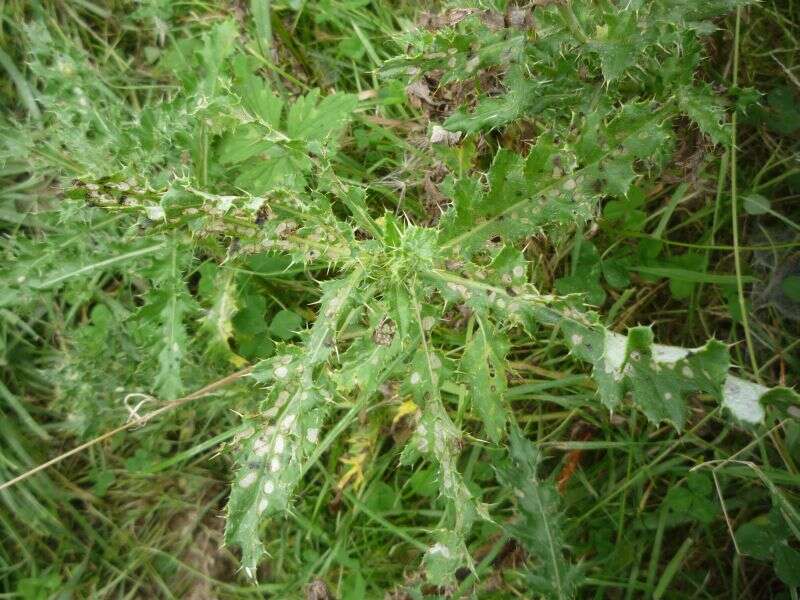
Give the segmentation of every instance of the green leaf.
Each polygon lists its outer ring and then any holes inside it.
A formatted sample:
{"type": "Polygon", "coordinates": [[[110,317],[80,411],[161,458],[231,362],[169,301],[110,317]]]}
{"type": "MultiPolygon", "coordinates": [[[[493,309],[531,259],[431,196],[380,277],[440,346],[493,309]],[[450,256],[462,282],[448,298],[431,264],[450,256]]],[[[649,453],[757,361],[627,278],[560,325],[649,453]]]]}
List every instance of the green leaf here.
{"type": "Polygon", "coordinates": [[[240,166],[238,175],[235,180],[236,185],[254,195],[263,195],[275,190],[284,189],[299,192],[303,190],[307,183],[307,176],[313,168],[313,164],[308,156],[288,147],[271,145],[265,153],[259,158],[255,156],[240,166]]]}
{"type": "Polygon", "coordinates": [[[622,77],[626,70],[636,63],[641,42],[641,34],[637,25],[635,13],[622,10],[616,14],[605,14],[606,24],[597,28],[595,39],[590,43],[590,47],[600,55],[603,75],[605,80],[609,82],[622,77]]]}
{"type": "Polygon", "coordinates": [[[703,86],[685,86],[680,89],[677,97],[680,109],[690,117],[711,140],[718,144],[725,145],[729,143],[731,139],[729,129],[725,121],[725,111],[718,97],[707,84],[703,86]]]}
{"type": "MultiPolygon", "coordinates": [[[[226,527],[226,540],[242,547],[242,564],[248,575],[252,577],[263,552],[259,529],[262,518],[285,511],[288,507],[289,497],[302,472],[301,456],[297,448],[305,445],[310,423],[313,408],[325,399],[320,389],[306,389],[305,396],[295,393],[280,419],[273,425],[264,427],[256,420],[248,431],[254,431],[257,425],[261,430],[258,435],[253,435],[243,442],[240,450],[241,464],[231,488],[226,527]],[[302,426],[297,423],[300,415],[305,416],[302,426]]],[[[276,394],[271,394],[270,398],[276,406],[286,404],[289,399],[281,394],[292,395],[289,391],[283,389],[276,394]]]]}
{"type": "Polygon", "coordinates": [[[239,545],[242,549],[242,565],[249,577],[254,577],[256,568],[264,550],[260,537],[259,527],[265,517],[286,512],[294,489],[304,472],[307,458],[317,445],[321,428],[333,393],[328,378],[320,376],[319,368],[328,358],[331,352],[329,344],[345,314],[351,309],[364,274],[357,269],[346,278],[326,283],[320,307],[320,314],[305,338],[304,348],[289,347],[275,358],[260,363],[252,375],[260,382],[271,384],[262,417],[250,420],[249,435],[240,443],[237,459],[239,466],[229,497],[225,537],[227,542],[239,545]]]}
{"type": "Polygon", "coordinates": [[[745,555],[762,560],[770,560],[773,555],[774,548],[780,540],[773,529],[767,515],[763,515],[737,528],[735,533],[735,537],[739,551],[745,555]]]}
{"type": "Polygon", "coordinates": [[[665,498],[665,508],[674,513],[686,518],[705,524],[711,523],[716,517],[718,513],[717,506],[713,500],[713,485],[710,477],[706,472],[696,471],[689,474],[685,483],[670,489],[665,498]]]}
{"type": "Polygon", "coordinates": [[[93,480],[94,482],[91,490],[93,494],[100,498],[104,497],[111,486],[116,480],[115,474],[109,470],[101,470],[93,473],[93,480]]]}
{"type": "Polygon", "coordinates": [[[526,77],[522,69],[512,67],[505,80],[506,90],[504,94],[497,98],[482,98],[472,112],[468,113],[461,109],[446,119],[443,126],[450,131],[459,131],[470,133],[499,127],[518,119],[526,113],[531,107],[533,100],[541,95],[542,88],[541,84],[526,77]]]}
{"type": "Polygon", "coordinates": [[[197,289],[209,305],[202,320],[201,330],[206,337],[207,351],[210,356],[220,358],[232,360],[235,364],[243,364],[241,358],[236,356],[230,346],[230,341],[233,337],[233,317],[237,310],[237,292],[233,270],[221,270],[213,263],[207,262],[200,266],[201,279],[197,289]]]}
{"type": "Polygon", "coordinates": [[[703,347],[690,351],[653,344],[653,334],[649,327],[638,327],[630,329],[627,337],[607,331],[596,332],[589,328],[568,321],[564,326],[568,344],[577,356],[594,364],[593,375],[597,381],[601,400],[611,410],[616,409],[625,394],[630,392],[634,402],[653,423],[668,421],[681,431],[685,423],[687,414],[686,398],[691,394],[699,392],[711,394],[721,400],[723,383],[728,372],[729,360],[727,346],[712,339],[703,347]]]}
{"type": "Polygon", "coordinates": [[[382,372],[379,366],[391,363],[404,348],[408,348],[408,340],[398,334],[397,327],[398,313],[390,309],[386,311],[382,305],[378,304],[371,307],[375,310],[371,313],[369,325],[372,334],[364,336],[350,345],[342,357],[342,366],[334,376],[340,391],[349,392],[360,389],[375,389],[380,383],[382,372]]]}
{"type": "Polygon", "coordinates": [[[54,572],[40,574],[34,577],[27,577],[19,580],[17,585],[15,594],[23,600],[47,600],[57,595],[59,589],[63,589],[65,585],[58,573],[54,572]]]}
{"type": "Polygon", "coordinates": [[[553,177],[563,177],[563,171],[553,163],[567,164],[569,160],[556,154],[550,154],[552,146],[546,139],[529,153],[529,165],[518,154],[502,149],[496,154],[488,174],[488,191],[475,179],[461,179],[452,186],[453,206],[441,218],[440,243],[463,257],[469,257],[493,238],[499,237],[507,244],[533,234],[543,226],[573,225],[589,217],[589,200],[580,188],[583,179],[577,176],[564,176],[564,181],[553,177]],[[549,169],[543,166],[550,163],[549,169]]]}
{"type": "Polygon", "coordinates": [[[362,574],[361,566],[357,562],[352,572],[344,578],[342,585],[342,600],[360,600],[367,597],[367,583],[362,574]]]}
{"type": "Polygon", "coordinates": [[[622,289],[628,287],[632,283],[628,274],[629,267],[626,261],[622,260],[616,260],[612,259],[602,261],[601,266],[604,278],[611,287],[618,289],[622,289]]]}
{"type": "Polygon", "coordinates": [[[593,243],[587,240],[579,240],[580,246],[572,274],[558,278],[555,282],[556,291],[563,295],[578,293],[585,293],[587,302],[592,305],[601,306],[605,301],[607,295],[600,282],[602,267],[599,254],[593,243]]]}
{"type": "Polygon", "coordinates": [[[374,512],[379,514],[389,512],[395,507],[398,496],[395,489],[386,483],[381,481],[377,481],[371,485],[369,491],[364,500],[365,504],[374,512]]]}
{"type": "Polygon", "coordinates": [[[453,531],[449,530],[438,530],[433,534],[436,541],[426,552],[423,558],[428,581],[435,585],[443,585],[451,582],[457,569],[467,564],[472,564],[463,538],[453,531]]]}
{"type": "Polygon", "coordinates": [[[505,527],[509,534],[518,539],[537,560],[537,567],[531,572],[530,581],[536,591],[548,598],[566,599],[574,597],[580,571],[567,561],[565,544],[560,526],[560,498],[554,484],[538,479],[539,452],[524,436],[517,426],[513,426],[509,434],[509,459],[498,468],[498,475],[502,483],[513,489],[517,504],[517,519],[505,527]]]}
{"type": "Polygon", "coordinates": [[[276,337],[282,340],[287,340],[295,337],[302,327],[303,321],[302,317],[293,311],[283,309],[274,316],[269,326],[269,331],[276,337]]]}
{"type": "Polygon", "coordinates": [[[237,79],[237,91],[241,97],[242,103],[248,111],[262,123],[275,130],[279,130],[281,126],[281,118],[284,106],[284,101],[272,91],[270,84],[265,80],[253,74],[251,66],[244,56],[239,55],[234,62],[234,69],[237,79]]]}
{"type": "Polygon", "coordinates": [[[507,413],[504,397],[506,386],[505,356],[509,348],[508,340],[488,322],[480,318],[478,327],[465,349],[461,363],[461,370],[468,385],[472,404],[480,416],[489,439],[496,443],[500,441],[505,431],[507,413]]]}
{"type": "MultiPolygon", "coordinates": [[[[624,199],[614,200],[608,201],[603,208],[603,216],[606,220],[615,222],[619,221],[625,229],[636,231],[642,231],[647,215],[641,208],[644,204],[646,199],[644,194],[638,187],[632,186],[628,192],[624,199]]],[[[615,224],[609,224],[609,228],[613,228],[615,224]]]]}
{"type": "Polygon", "coordinates": [[[409,485],[415,494],[428,498],[436,496],[439,489],[436,477],[437,473],[435,468],[430,467],[418,469],[408,480],[409,485]]]}
{"type": "Polygon", "coordinates": [[[781,289],[787,298],[795,302],[800,302],[800,276],[796,275],[790,275],[781,280],[781,289]]]}
{"type": "Polygon", "coordinates": [[[652,332],[647,326],[629,329],[629,336],[614,333],[600,324],[595,314],[583,312],[567,299],[548,298],[520,289],[512,295],[505,289],[441,272],[436,273],[439,292],[450,302],[463,302],[478,314],[488,314],[533,328],[532,323],[560,327],[566,343],[575,357],[593,365],[593,374],[601,401],[609,410],[617,410],[626,394],[630,393],[634,403],[654,422],[669,421],[680,430],[684,425],[687,411],[686,398],[697,393],[708,394],[717,400],[739,424],[750,426],[762,423],[765,417],[764,402],[785,407],[800,403],[800,395],[790,389],[779,387],[772,389],[743,380],[729,373],[729,356],[727,346],[715,340],[709,340],[703,347],[692,349],[654,344],[652,332]]]}
{"type": "Polygon", "coordinates": [[[461,450],[461,433],[452,420],[443,403],[441,391],[442,384],[449,379],[446,366],[441,354],[431,347],[430,334],[422,315],[422,306],[418,299],[421,292],[418,288],[411,288],[410,303],[416,337],[421,343],[410,365],[404,387],[410,393],[421,408],[421,416],[414,432],[401,456],[401,463],[409,464],[419,456],[427,457],[437,467],[440,491],[446,501],[445,526],[435,532],[436,543],[426,551],[424,559],[428,579],[435,584],[444,584],[453,581],[456,566],[471,566],[472,562],[466,550],[465,539],[476,517],[489,519],[486,508],[473,497],[458,469],[458,461],[461,450]]]}
{"type": "Polygon", "coordinates": [[[150,341],[151,348],[157,351],[156,361],[158,366],[153,383],[153,389],[162,397],[168,400],[175,399],[182,395],[184,388],[182,373],[184,358],[187,352],[188,336],[185,324],[185,319],[195,306],[186,288],[184,277],[184,271],[190,255],[186,252],[186,248],[176,241],[172,241],[164,256],[158,258],[145,273],[153,278],[154,288],[147,295],[145,305],[137,312],[136,319],[143,325],[140,329],[142,336],[150,341]]]}
{"type": "Polygon", "coordinates": [[[676,362],[672,368],[662,368],[653,356],[653,334],[650,328],[637,327],[629,330],[625,362],[630,371],[625,380],[636,402],[651,421],[658,423],[663,420],[672,422],[678,429],[682,429],[685,422],[687,409],[684,401],[687,394],[699,391],[714,392],[729,367],[728,351],[724,344],[713,341],[687,359],[676,362]]]}
{"type": "Polygon", "coordinates": [[[291,106],[288,113],[286,125],[286,132],[289,137],[307,142],[326,142],[338,136],[349,120],[358,103],[356,95],[338,93],[327,96],[319,102],[319,90],[313,90],[307,94],[297,99],[291,106]]]}
{"type": "Polygon", "coordinates": [[[232,20],[225,20],[220,22],[203,35],[203,43],[200,54],[205,73],[205,77],[202,83],[202,89],[207,94],[214,94],[219,76],[224,63],[234,50],[236,37],[238,33],[236,23],[232,20]]]}
{"type": "Polygon", "coordinates": [[[241,299],[241,308],[236,314],[233,319],[233,323],[238,335],[249,333],[261,333],[267,330],[268,326],[265,318],[266,306],[266,301],[264,297],[259,295],[248,295],[241,299]]]}
{"type": "Polygon", "coordinates": [[[137,448],[134,454],[125,460],[125,466],[126,470],[132,473],[143,473],[148,471],[153,464],[157,461],[158,457],[154,455],[149,451],[143,448],[137,448]]]}
{"type": "Polygon", "coordinates": [[[227,133],[220,143],[218,154],[218,161],[224,165],[233,165],[244,162],[253,157],[269,150],[276,146],[273,141],[265,139],[263,131],[257,125],[245,125],[227,133]]]}
{"type": "Polygon", "coordinates": [[[602,174],[604,175],[608,193],[618,197],[624,197],[627,193],[632,183],[636,176],[632,162],[628,157],[623,156],[619,158],[609,160],[603,163],[602,168],[602,174]]]}
{"type": "Polygon", "coordinates": [[[353,217],[354,221],[363,231],[368,233],[377,239],[383,238],[383,232],[369,213],[367,206],[366,190],[362,188],[352,187],[348,187],[340,193],[339,197],[345,203],[353,217]]]}
{"type": "Polygon", "coordinates": [[[779,578],[787,585],[791,587],[796,587],[800,586],[800,553],[785,542],[776,544],[774,548],[774,565],[775,571],[779,578]]]}
{"type": "Polygon", "coordinates": [[[343,57],[353,60],[358,60],[364,55],[366,50],[364,44],[355,36],[351,36],[342,39],[337,45],[338,51],[343,57]]]}
{"type": "Polygon", "coordinates": [[[760,215],[769,213],[771,209],[770,201],[762,195],[753,193],[744,196],[742,200],[744,209],[748,214],[755,215],[760,215]]]}
{"type": "Polygon", "coordinates": [[[800,129],[800,110],[795,92],[789,86],[778,86],[767,95],[768,109],[764,116],[764,120],[770,129],[780,134],[790,136],[800,129]]]}

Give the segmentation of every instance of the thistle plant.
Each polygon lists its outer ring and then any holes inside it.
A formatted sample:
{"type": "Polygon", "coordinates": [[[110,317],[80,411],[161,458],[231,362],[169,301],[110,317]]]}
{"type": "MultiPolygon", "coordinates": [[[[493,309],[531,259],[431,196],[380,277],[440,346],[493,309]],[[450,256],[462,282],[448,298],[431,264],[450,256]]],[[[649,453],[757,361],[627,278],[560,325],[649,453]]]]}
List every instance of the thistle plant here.
{"type": "MultiPolygon", "coordinates": [[[[520,340],[550,339],[592,377],[593,403],[615,414],[638,409],[652,424],[684,429],[689,421],[690,400],[700,398],[706,411],[718,405],[736,426],[752,428],[763,424],[768,410],[783,411],[799,398],[788,388],[769,389],[732,373],[728,345],[712,339],[697,349],[659,345],[649,325],[613,332],[582,295],[545,293],[534,286],[533,238],[559,242],[591,225],[608,197],[624,197],[638,178],[657,175],[669,162],[677,128],[697,128],[711,145],[731,142],[725,100],[694,74],[704,57],[703,36],[714,30],[711,20],[743,2],[634,1],[628,2],[537,2],[529,21],[498,24],[495,11],[480,6],[451,13],[437,27],[406,32],[396,40],[405,52],[381,66],[380,77],[411,85],[436,72],[436,86],[475,90],[468,105],[454,107],[440,125],[463,136],[455,148],[434,148],[452,168],[440,187],[448,201],[433,225],[422,225],[412,214],[373,202],[371,184],[347,176],[347,126],[368,109],[354,94],[313,90],[289,96],[279,94],[243,50],[233,21],[221,21],[202,36],[171,48],[161,66],[176,69],[178,89],[138,113],[122,103],[89,107],[87,111],[116,117],[102,127],[86,122],[74,139],[60,139],[29,150],[45,161],[69,153],[70,162],[52,161],[63,177],[70,211],[89,205],[125,217],[150,250],[139,259],[152,286],[136,319],[147,331],[158,371],[150,389],[162,399],[177,398],[184,390],[189,324],[200,315],[204,353],[225,364],[243,364],[230,343],[233,319],[238,312],[236,278],[221,273],[210,281],[202,309],[186,285],[194,260],[203,255],[232,266],[264,251],[289,258],[286,265],[316,273],[319,295],[310,324],[256,365],[252,375],[260,390],[243,416],[243,429],[228,449],[236,461],[226,513],[226,543],[241,549],[243,570],[253,578],[264,555],[264,524],[291,512],[295,493],[305,474],[342,432],[335,416],[345,407],[368,408],[389,383],[414,404],[412,432],[398,459],[405,466],[424,460],[434,465],[444,509],[438,526],[428,534],[423,560],[430,583],[449,585],[459,567],[474,567],[467,545],[473,525],[480,520],[501,521],[465,482],[460,461],[467,445],[486,445],[501,454],[496,474],[516,502],[515,517],[502,525],[540,564],[530,581],[544,596],[572,598],[582,573],[563,538],[559,494],[541,466],[541,452],[520,426],[510,399],[510,355],[520,340]],[[493,142],[505,130],[525,123],[530,136],[516,148],[493,142]],[[453,405],[476,416],[479,431],[463,431],[453,405]],[[494,73],[496,89],[484,94],[479,74],[494,73]],[[463,336],[453,338],[453,313],[462,316],[463,336]]],[[[24,294],[48,284],[29,263],[15,293],[24,294]]]]}

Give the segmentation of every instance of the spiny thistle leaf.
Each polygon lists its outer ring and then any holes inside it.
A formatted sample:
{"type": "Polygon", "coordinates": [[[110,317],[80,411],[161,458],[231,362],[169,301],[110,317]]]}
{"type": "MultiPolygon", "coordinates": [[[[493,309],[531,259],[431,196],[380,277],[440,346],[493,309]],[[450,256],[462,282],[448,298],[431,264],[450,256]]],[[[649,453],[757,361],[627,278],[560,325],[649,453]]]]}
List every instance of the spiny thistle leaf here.
{"type": "Polygon", "coordinates": [[[490,322],[479,318],[477,330],[465,348],[460,367],[469,388],[472,404],[483,422],[484,428],[491,441],[498,443],[504,434],[507,415],[504,397],[506,381],[505,356],[509,348],[508,341],[503,334],[493,327],[490,322]]]}
{"type": "MultiPolygon", "coordinates": [[[[483,98],[474,111],[470,113],[460,110],[448,117],[443,126],[450,131],[461,131],[469,133],[497,128],[516,120],[525,115],[543,107],[542,95],[546,87],[543,82],[532,80],[526,75],[521,67],[515,67],[509,70],[505,80],[506,91],[500,98],[483,98]]],[[[545,100],[554,101],[547,96],[545,100]]]]}
{"type": "Polygon", "coordinates": [[[686,357],[671,363],[662,362],[654,348],[652,331],[646,327],[638,327],[630,329],[627,339],[605,330],[586,337],[580,331],[592,331],[572,323],[564,323],[564,330],[573,353],[580,358],[594,362],[593,376],[597,379],[602,402],[613,411],[620,403],[624,395],[630,391],[634,402],[653,423],[668,421],[680,430],[685,426],[688,408],[686,402],[689,394],[701,392],[719,397],[722,385],[729,368],[728,348],[722,343],[712,340],[686,357]]]}
{"type": "Polygon", "coordinates": [[[794,391],[786,388],[768,388],[745,381],[729,373],[730,363],[727,346],[713,339],[701,348],[692,349],[654,344],[652,330],[646,327],[631,328],[628,336],[615,333],[600,324],[595,314],[581,309],[567,300],[539,295],[532,290],[519,288],[511,294],[505,288],[439,271],[434,276],[443,295],[450,302],[462,302],[477,312],[515,323],[533,322],[560,328],[566,343],[575,357],[593,365],[592,375],[597,384],[600,401],[611,410],[617,410],[626,394],[630,394],[634,404],[654,423],[670,422],[680,431],[685,425],[688,411],[687,400],[693,394],[703,393],[715,398],[738,422],[754,425],[762,422],[765,414],[762,404],[768,402],[790,405],[800,399],[794,391]]]}
{"type": "Polygon", "coordinates": [[[240,55],[234,61],[233,65],[237,83],[236,90],[239,94],[243,105],[250,115],[265,127],[278,131],[282,124],[281,119],[285,104],[284,100],[273,92],[268,82],[262,78],[255,75],[245,57],[240,55]]]}
{"type": "Polygon", "coordinates": [[[513,489],[517,502],[518,516],[516,520],[505,527],[509,533],[521,542],[527,551],[536,558],[536,566],[528,575],[529,581],[536,591],[548,598],[565,599],[574,597],[580,574],[579,569],[568,562],[566,556],[566,548],[560,526],[560,498],[554,484],[540,480],[538,473],[540,453],[515,425],[510,428],[509,439],[509,459],[497,469],[501,482],[513,489]]]}
{"type": "MultiPolygon", "coordinates": [[[[267,398],[277,410],[273,424],[265,426],[260,419],[253,420],[247,431],[251,436],[241,443],[238,459],[240,466],[234,479],[228,504],[225,541],[238,545],[242,550],[242,566],[249,577],[254,577],[255,570],[264,552],[264,548],[260,538],[260,526],[265,518],[288,510],[290,498],[303,472],[305,458],[316,444],[331,395],[330,388],[296,380],[294,385],[275,386],[267,398]]],[[[296,370],[303,365],[302,360],[295,362],[290,355],[282,355],[273,370],[280,374],[291,369],[296,370]]]]}
{"type": "Polygon", "coordinates": [[[436,541],[426,552],[423,559],[425,565],[427,580],[434,584],[446,584],[452,581],[454,574],[460,568],[473,564],[462,535],[455,531],[446,529],[440,529],[433,532],[433,536],[436,541]]]}
{"type": "Polygon", "coordinates": [[[696,123],[703,133],[709,136],[713,142],[724,145],[730,142],[730,130],[725,121],[725,110],[718,98],[707,85],[701,86],[687,86],[681,87],[678,91],[677,96],[680,109],[696,123]]]}
{"type": "Polygon", "coordinates": [[[685,423],[687,410],[686,399],[691,394],[704,393],[713,397],[740,423],[754,426],[763,422],[765,415],[764,403],[772,402],[792,404],[800,400],[800,395],[787,388],[770,388],[749,382],[731,374],[728,347],[715,340],[710,340],[703,347],[692,349],[654,344],[651,330],[646,327],[631,328],[627,337],[602,328],[593,330],[574,322],[565,322],[566,341],[576,356],[594,364],[593,376],[597,382],[601,400],[612,410],[616,408],[626,392],[630,392],[634,402],[653,422],[669,421],[681,430],[685,423]]]}
{"type": "Polygon", "coordinates": [[[600,56],[603,76],[608,83],[623,76],[626,70],[636,64],[640,47],[642,35],[637,25],[636,16],[633,12],[622,11],[618,14],[607,15],[605,24],[597,26],[595,36],[590,45],[600,56]]]}
{"type": "Polygon", "coordinates": [[[206,338],[208,354],[212,357],[229,361],[237,366],[244,365],[244,359],[235,354],[231,348],[230,343],[233,333],[233,327],[232,320],[238,309],[234,270],[218,269],[214,263],[206,262],[200,268],[201,278],[198,288],[200,295],[205,298],[209,305],[201,321],[201,331],[206,338]]]}
{"type": "Polygon", "coordinates": [[[346,278],[326,284],[320,307],[320,313],[309,333],[303,348],[289,347],[285,353],[259,364],[253,377],[270,386],[264,414],[266,422],[259,418],[251,420],[251,435],[242,443],[237,460],[240,465],[231,491],[226,528],[226,541],[242,547],[242,566],[251,578],[264,551],[258,528],[265,517],[288,511],[290,498],[305,469],[305,460],[316,445],[333,392],[331,379],[319,369],[331,353],[338,327],[354,305],[364,273],[357,269],[346,278]]]}
{"type": "Polygon", "coordinates": [[[467,258],[485,246],[487,240],[498,236],[506,243],[514,242],[545,227],[550,229],[585,222],[597,211],[598,190],[605,186],[615,195],[624,196],[636,175],[634,164],[644,159],[657,159],[668,137],[664,128],[664,121],[670,113],[648,104],[631,104],[626,106],[606,124],[599,115],[592,118],[584,136],[576,142],[574,152],[568,148],[558,151],[547,137],[542,137],[524,160],[517,154],[502,149],[498,152],[488,174],[489,187],[487,191],[475,180],[459,180],[452,188],[453,206],[441,219],[440,244],[467,258]]]}
{"type": "Polygon", "coordinates": [[[461,451],[461,433],[452,421],[442,402],[441,389],[445,367],[441,356],[431,348],[427,331],[422,319],[416,292],[410,297],[415,319],[413,326],[417,331],[422,343],[410,366],[407,385],[422,410],[421,418],[408,445],[401,456],[401,463],[412,463],[421,454],[437,466],[440,492],[447,501],[446,520],[451,527],[436,531],[437,542],[429,548],[424,557],[428,578],[432,583],[443,584],[451,581],[455,570],[453,566],[472,565],[471,559],[466,549],[465,538],[476,518],[490,519],[485,507],[474,499],[458,470],[457,462],[461,451]]]}
{"type": "MultiPolygon", "coordinates": [[[[452,190],[454,206],[443,215],[440,225],[440,244],[461,257],[468,258],[483,247],[489,239],[499,235],[508,244],[531,234],[546,225],[557,226],[588,219],[591,215],[591,206],[586,195],[578,189],[582,181],[570,176],[564,176],[561,168],[553,166],[549,171],[539,168],[526,170],[523,157],[502,149],[496,156],[488,174],[489,186],[488,191],[476,180],[464,179],[457,182],[452,190]]],[[[559,162],[568,169],[569,159],[561,160],[549,144],[545,142],[530,152],[528,159],[538,164],[559,162]]]]}
{"type": "Polygon", "coordinates": [[[187,333],[184,321],[186,317],[194,308],[194,302],[189,294],[184,281],[184,276],[187,260],[190,256],[177,240],[172,240],[166,247],[164,256],[160,257],[145,271],[152,278],[155,287],[147,295],[146,304],[137,312],[136,319],[146,326],[141,330],[150,332],[148,343],[156,350],[158,367],[153,386],[154,390],[165,399],[174,399],[183,394],[184,386],[181,372],[185,355],[187,351],[187,333]]]}

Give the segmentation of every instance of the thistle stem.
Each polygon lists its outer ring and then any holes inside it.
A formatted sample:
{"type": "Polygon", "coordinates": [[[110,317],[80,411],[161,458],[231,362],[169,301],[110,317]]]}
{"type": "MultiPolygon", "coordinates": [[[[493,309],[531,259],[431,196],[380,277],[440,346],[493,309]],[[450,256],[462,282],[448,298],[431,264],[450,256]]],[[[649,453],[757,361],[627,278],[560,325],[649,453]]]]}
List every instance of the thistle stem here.
{"type": "Polygon", "coordinates": [[[570,0],[566,0],[557,6],[563,20],[575,38],[582,43],[589,43],[591,40],[583,30],[581,25],[577,18],[577,17],[572,8],[570,0]]]}

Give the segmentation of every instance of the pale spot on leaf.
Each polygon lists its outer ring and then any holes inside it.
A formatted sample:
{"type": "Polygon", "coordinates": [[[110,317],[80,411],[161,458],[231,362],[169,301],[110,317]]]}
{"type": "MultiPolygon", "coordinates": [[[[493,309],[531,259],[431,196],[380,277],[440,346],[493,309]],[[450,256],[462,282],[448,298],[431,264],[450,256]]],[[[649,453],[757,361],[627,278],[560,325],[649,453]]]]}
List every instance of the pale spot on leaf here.
{"type": "Polygon", "coordinates": [[[728,374],[723,386],[723,406],[730,410],[734,417],[746,423],[755,424],[762,423],[766,414],[760,402],[760,398],[769,390],[765,387],[728,374]]]}
{"type": "Polygon", "coordinates": [[[239,483],[240,487],[244,488],[248,488],[254,483],[257,478],[257,474],[254,472],[250,472],[241,479],[239,483]]]}
{"type": "Polygon", "coordinates": [[[253,450],[257,457],[263,457],[267,453],[268,449],[268,444],[267,440],[263,437],[257,439],[253,446],[253,450]]]}
{"type": "Polygon", "coordinates": [[[659,362],[664,363],[674,363],[686,357],[691,350],[683,347],[669,346],[657,344],[653,344],[652,349],[654,359],[659,362]]]}
{"type": "Polygon", "coordinates": [[[451,558],[451,552],[448,547],[441,543],[437,543],[429,549],[428,552],[431,555],[440,555],[445,558],[451,558]]]}
{"type": "Polygon", "coordinates": [[[627,342],[627,338],[623,335],[612,332],[607,332],[605,338],[605,371],[610,374],[618,373],[622,366],[624,360],[627,342]]]}

